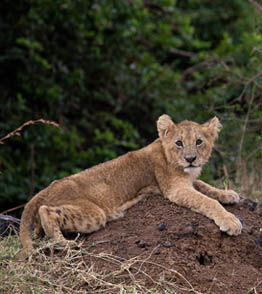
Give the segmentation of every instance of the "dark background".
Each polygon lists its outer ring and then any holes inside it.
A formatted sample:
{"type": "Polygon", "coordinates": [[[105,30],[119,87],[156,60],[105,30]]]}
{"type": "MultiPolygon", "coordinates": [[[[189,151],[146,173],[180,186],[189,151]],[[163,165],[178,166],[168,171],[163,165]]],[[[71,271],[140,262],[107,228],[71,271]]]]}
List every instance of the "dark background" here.
{"type": "Polygon", "coordinates": [[[13,1],[1,0],[0,20],[0,139],[27,121],[39,119],[52,120],[60,124],[60,129],[42,122],[27,126],[20,132],[21,136],[13,136],[0,144],[0,211],[24,203],[53,180],[72,174],[149,143],[157,137],[155,122],[160,114],[169,113],[175,122],[186,119],[202,123],[216,115],[224,126],[209,164],[205,169],[202,177],[209,182],[218,182],[222,187],[234,186],[239,191],[256,198],[260,197],[261,184],[262,68],[262,7],[259,2],[238,0],[227,1],[219,0],[101,0],[97,1],[85,0],[21,0],[13,1]]]}

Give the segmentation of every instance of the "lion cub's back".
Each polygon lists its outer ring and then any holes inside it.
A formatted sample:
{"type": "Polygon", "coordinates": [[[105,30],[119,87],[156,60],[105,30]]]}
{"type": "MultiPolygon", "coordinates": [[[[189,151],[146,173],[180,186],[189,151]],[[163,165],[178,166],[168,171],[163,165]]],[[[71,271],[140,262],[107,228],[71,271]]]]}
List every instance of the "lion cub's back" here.
{"type": "Polygon", "coordinates": [[[154,183],[154,176],[152,164],[143,153],[141,148],[141,150],[130,152],[117,158],[90,168],[78,173],[54,182],[40,193],[44,192],[49,200],[53,205],[72,204],[76,204],[82,200],[86,199],[90,200],[101,207],[114,208],[120,206],[127,201],[135,197],[138,191],[144,187],[154,183]]]}

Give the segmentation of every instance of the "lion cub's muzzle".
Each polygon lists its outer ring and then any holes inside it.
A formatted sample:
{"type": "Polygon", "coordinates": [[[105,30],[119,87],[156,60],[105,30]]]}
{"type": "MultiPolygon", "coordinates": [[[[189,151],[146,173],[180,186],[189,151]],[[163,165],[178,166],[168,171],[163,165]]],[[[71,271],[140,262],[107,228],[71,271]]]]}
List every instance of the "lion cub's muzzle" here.
{"type": "Polygon", "coordinates": [[[190,164],[186,167],[188,168],[189,167],[196,167],[198,166],[192,163],[196,160],[197,157],[195,156],[186,156],[185,155],[184,160],[188,163],[190,164]]]}
{"type": "Polygon", "coordinates": [[[194,165],[192,163],[196,160],[196,156],[192,156],[188,157],[184,157],[184,158],[190,165],[187,167],[194,167],[194,165]]]}

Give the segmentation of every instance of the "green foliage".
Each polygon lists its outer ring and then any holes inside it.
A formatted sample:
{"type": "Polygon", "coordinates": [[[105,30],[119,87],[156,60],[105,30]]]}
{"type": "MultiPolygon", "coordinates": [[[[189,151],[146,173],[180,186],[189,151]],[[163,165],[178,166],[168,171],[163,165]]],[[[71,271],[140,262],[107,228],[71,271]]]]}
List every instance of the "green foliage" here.
{"type": "MultiPolygon", "coordinates": [[[[255,120],[261,126],[262,115],[261,102],[261,57],[262,39],[260,17],[254,17],[254,8],[248,1],[234,0],[227,2],[220,0],[209,1],[197,0],[154,0],[144,1],[106,0],[102,1],[88,0],[71,1],[67,0],[22,0],[17,3],[3,0],[1,4],[0,35],[1,50],[0,67],[1,83],[0,138],[29,119],[45,118],[59,122],[62,129],[57,130],[49,126],[32,126],[25,129],[20,137],[13,138],[0,147],[1,172],[0,177],[0,202],[22,202],[28,199],[31,191],[36,192],[54,179],[65,176],[145,145],[156,138],[155,121],[160,114],[168,113],[177,121],[188,119],[202,122],[217,114],[225,126],[209,172],[218,177],[222,175],[218,168],[224,154],[233,176],[237,158],[250,155],[250,142],[261,144],[260,128],[253,129],[255,120]],[[243,146],[239,149],[239,138],[243,135],[242,126],[247,114],[251,132],[245,132],[243,146]],[[250,110],[248,105],[252,95],[254,96],[250,110]]],[[[261,160],[261,153],[253,155],[261,160]]]]}

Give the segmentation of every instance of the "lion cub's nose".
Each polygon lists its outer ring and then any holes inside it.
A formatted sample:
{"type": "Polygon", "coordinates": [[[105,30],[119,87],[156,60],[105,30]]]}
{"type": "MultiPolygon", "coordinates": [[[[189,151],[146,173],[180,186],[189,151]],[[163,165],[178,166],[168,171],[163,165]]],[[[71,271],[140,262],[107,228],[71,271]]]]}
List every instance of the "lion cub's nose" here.
{"type": "Polygon", "coordinates": [[[192,163],[194,160],[195,162],[196,156],[193,157],[185,157],[185,160],[190,163],[192,163]]]}

